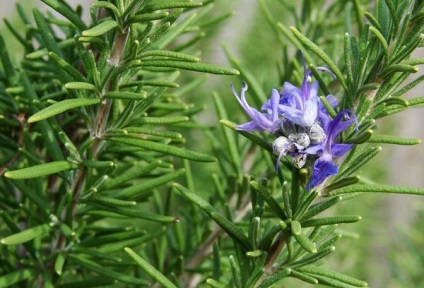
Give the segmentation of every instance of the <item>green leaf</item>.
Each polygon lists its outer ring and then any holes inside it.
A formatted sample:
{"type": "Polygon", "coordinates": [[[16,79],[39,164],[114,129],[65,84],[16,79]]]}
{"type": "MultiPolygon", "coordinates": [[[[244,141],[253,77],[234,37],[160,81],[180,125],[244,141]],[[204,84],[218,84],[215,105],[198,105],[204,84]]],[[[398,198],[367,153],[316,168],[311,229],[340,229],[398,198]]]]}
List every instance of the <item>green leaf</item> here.
{"type": "Polygon", "coordinates": [[[300,220],[306,220],[311,218],[315,216],[333,206],[338,203],[342,200],[342,197],[333,197],[333,198],[323,201],[312,206],[301,216],[300,220]]]}
{"type": "Polygon", "coordinates": [[[395,136],[387,135],[373,135],[368,141],[368,142],[373,143],[384,143],[400,145],[417,145],[421,143],[421,140],[416,138],[403,138],[395,136]]]}
{"type": "Polygon", "coordinates": [[[199,7],[203,5],[203,3],[199,2],[187,2],[183,1],[177,2],[178,1],[174,1],[167,3],[168,2],[159,3],[155,3],[148,5],[144,6],[143,12],[149,12],[159,10],[169,9],[180,8],[194,8],[199,7]]]}
{"type": "Polygon", "coordinates": [[[250,181],[250,185],[255,191],[261,195],[267,203],[271,209],[279,218],[283,220],[287,219],[286,213],[285,213],[283,209],[278,202],[274,199],[270,193],[266,188],[254,181],[250,181]]]}
{"type": "Polygon", "coordinates": [[[389,76],[395,73],[401,72],[404,73],[415,73],[419,71],[418,67],[412,65],[404,64],[393,64],[385,68],[381,74],[381,77],[385,78],[389,78],[389,76]]]}
{"type": "Polygon", "coordinates": [[[36,275],[36,271],[31,269],[20,269],[18,270],[2,276],[0,276],[0,287],[8,287],[20,282],[24,280],[30,279],[36,275]]]}
{"type": "Polygon", "coordinates": [[[38,9],[34,9],[33,12],[35,21],[39,30],[45,46],[49,51],[53,52],[58,55],[62,55],[62,53],[54,36],[52,32],[51,26],[49,25],[44,17],[38,9]]]}
{"type": "Polygon", "coordinates": [[[169,288],[177,288],[169,279],[156,269],[149,263],[130,248],[128,246],[124,249],[135,262],[148,274],[159,283],[162,287],[169,288]]]}
{"type": "Polygon", "coordinates": [[[371,24],[377,28],[380,32],[382,31],[382,27],[381,26],[378,22],[376,18],[370,13],[368,12],[363,12],[364,16],[368,19],[371,24]]]}
{"type": "Polygon", "coordinates": [[[183,169],[179,169],[179,170],[169,173],[162,175],[163,176],[152,178],[154,179],[145,180],[140,183],[135,184],[118,192],[114,194],[118,197],[129,198],[139,198],[143,196],[143,192],[149,192],[155,188],[164,185],[169,182],[185,174],[187,170],[183,169]]]}
{"type": "Polygon", "coordinates": [[[318,280],[308,275],[298,271],[294,270],[292,270],[290,274],[291,277],[294,277],[299,279],[305,282],[312,284],[318,284],[318,280]]]}
{"type": "MultiPolygon", "coordinates": [[[[42,133],[44,139],[44,143],[45,147],[54,160],[64,160],[63,152],[58,142],[54,132],[56,130],[51,127],[52,125],[46,121],[44,121],[38,124],[41,133],[42,133]]],[[[26,73],[25,70],[21,70],[20,75],[20,81],[24,88],[25,92],[25,96],[32,101],[38,100],[37,94],[34,90],[33,84],[26,73]]]]}
{"type": "Polygon", "coordinates": [[[146,57],[152,57],[163,58],[163,57],[176,59],[185,61],[194,62],[198,62],[201,60],[197,57],[196,57],[182,53],[172,51],[160,50],[148,50],[150,51],[143,52],[139,54],[140,59],[141,58],[146,57]]]}
{"type": "Polygon", "coordinates": [[[360,130],[359,133],[353,134],[354,136],[346,140],[345,143],[354,144],[361,144],[366,142],[372,137],[373,133],[374,133],[372,129],[367,129],[369,130],[360,130]]]}
{"type": "Polygon", "coordinates": [[[315,274],[307,274],[311,276],[318,280],[319,284],[323,284],[329,287],[342,288],[354,288],[358,286],[353,286],[334,279],[319,275],[315,274]]]}
{"type": "Polygon", "coordinates": [[[394,33],[395,35],[397,31],[399,26],[399,20],[397,14],[395,5],[392,0],[384,0],[389,10],[391,16],[390,18],[394,24],[394,33]]]}
{"type": "Polygon", "coordinates": [[[160,214],[156,214],[145,212],[146,208],[143,206],[138,204],[131,207],[118,206],[114,203],[103,201],[103,204],[91,202],[92,205],[102,208],[105,212],[112,212],[110,213],[106,214],[110,216],[108,217],[121,218],[120,216],[126,216],[134,218],[138,218],[147,220],[155,222],[166,223],[178,223],[179,219],[173,216],[168,216],[160,214]]]}
{"type": "Polygon", "coordinates": [[[328,194],[329,196],[336,195],[351,193],[365,192],[380,193],[388,193],[403,194],[424,195],[424,188],[419,188],[407,187],[387,185],[354,185],[352,186],[346,187],[339,189],[333,191],[328,194]]]}
{"type": "Polygon", "coordinates": [[[84,166],[97,169],[106,168],[111,168],[116,166],[115,162],[111,161],[100,161],[88,160],[84,160],[80,163],[84,166]]]}
{"type": "Polygon", "coordinates": [[[21,34],[21,31],[18,31],[19,27],[14,27],[14,25],[5,18],[3,20],[5,24],[9,30],[13,35],[16,39],[17,40],[18,40],[21,45],[25,47],[27,44],[26,40],[25,39],[21,34]]]}
{"type": "MultiPolygon", "coordinates": [[[[258,249],[259,245],[260,235],[261,222],[261,218],[259,217],[253,217],[249,226],[249,237],[247,238],[251,239],[252,247],[254,249],[258,249]]],[[[255,250],[258,251],[261,253],[263,252],[259,250],[255,250]]],[[[248,255],[246,256],[251,256],[249,255],[248,255]]]]}
{"type": "Polygon", "coordinates": [[[71,65],[63,59],[53,52],[49,52],[48,55],[51,60],[61,69],[62,69],[67,73],[75,80],[79,82],[87,82],[87,81],[83,75],[76,69],[71,65]]]}
{"type": "Polygon", "coordinates": [[[303,45],[302,45],[301,41],[298,40],[288,28],[281,23],[277,23],[277,26],[287,39],[299,50],[301,50],[304,56],[307,63],[312,64],[313,57],[309,54],[309,51],[305,50],[303,45]]]}
{"type": "Polygon", "coordinates": [[[61,14],[71,22],[79,29],[84,31],[87,27],[86,26],[79,15],[73,11],[66,5],[61,1],[57,0],[42,0],[43,2],[61,14]]]}
{"type": "Polygon", "coordinates": [[[297,221],[293,221],[289,224],[291,224],[291,230],[293,235],[300,235],[302,233],[301,228],[301,224],[297,221]]]}
{"type": "Polygon", "coordinates": [[[193,71],[208,73],[222,75],[239,75],[239,71],[235,69],[222,67],[216,65],[203,63],[187,62],[171,60],[146,60],[141,63],[142,67],[154,67],[175,68],[193,71]]]}
{"type": "MultiPolygon", "coordinates": [[[[37,50],[33,52],[26,54],[25,58],[28,59],[34,60],[42,57],[48,54],[49,50],[45,48],[42,49],[38,50],[37,50]]],[[[62,49],[67,48],[68,48],[75,45],[75,40],[72,38],[68,39],[66,39],[60,42],[58,42],[58,47],[62,49]]]]}
{"type": "Polygon", "coordinates": [[[334,73],[342,86],[348,94],[349,90],[343,75],[342,73],[337,66],[325,52],[314,43],[301,33],[294,27],[291,27],[292,32],[299,40],[300,41],[320,58],[328,65],[330,70],[334,73]]]}
{"type": "Polygon", "coordinates": [[[330,116],[334,118],[335,116],[336,118],[337,113],[338,112],[334,111],[333,106],[332,108],[329,102],[328,104],[327,98],[324,97],[326,96],[320,96],[319,99],[321,99],[321,102],[324,106],[330,116]]]}
{"type": "MultiPolygon", "coordinates": [[[[238,171],[240,170],[240,164],[241,162],[239,153],[240,153],[236,143],[235,134],[227,129],[223,129],[223,132],[225,139],[226,144],[229,150],[229,153],[232,161],[231,161],[234,166],[235,170],[238,171]]],[[[222,101],[220,97],[217,93],[213,93],[213,98],[215,106],[216,111],[219,118],[219,119],[228,118],[226,110],[222,101]]]]}
{"type": "Polygon", "coordinates": [[[64,87],[67,89],[69,89],[74,90],[72,89],[81,90],[89,90],[93,91],[98,92],[98,91],[97,87],[90,83],[84,82],[68,82],[70,83],[66,83],[64,87]]]}
{"type": "Polygon", "coordinates": [[[322,268],[317,266],[309,265],[299,268],[297,270],[307,273],[324,276],[330,278],[343,282],[347,284],[352,285],[358,287],[367,287],[368,285],[366,282],[359,280],[343,274],[333,271],[322,268]]]}
{"type": "MultiPolygon", "coordinates": [[[[422,75],[420,76],[409,83],[400,89],[395,92],[390,96],[394,97],[399,97],[405,94],[413,88],[420,84],[420,83],[424,81],[424,75],[422,75]]],[[[411,101],[412,99],[408,100],[411,101]]]]}
{"type": "Polygon", "coordinates": [[[216,212],[215,208],[206,201],[186,188],[177,183],[174,183],[173,186],[188,200],[192,203],[199,207],[212,218],[229,234],[236,240],[244,247],[245,247],[247,251],[250,251],[251,249],[249,241],[241,229],[231,222],[226,218],[216,212]]]}
{"type": "Polygon", "coordinates": [[[113,91],[111,92],[109,92],[103,95],[104,98],[109,99],[113,99],[130,100],[134,100],[138,101],[143,100],[146,98],[146,92],[137,93],[133,92],[113,91]]]}
{"type": "Polygon", "coordinates": [[[121,13],[120,12],[116,6],[109,2],[101,1],[97,1],[93,3],[92,6],[98,8],[103,8],[108,9],[114,13],[117,18],[119,18],[121,17],[121,13]]]}
{"type": "Polygon", "coordinates": [[[118,26],[118,24],[116,21],[112,20],[105,20],[99,24],[89,29],[82,32],[82,35],[88,37],[93,37],[102,35],[118,26]]]}
{"type": "Polygon", "coordinates": [[[58,275],[62,275],[63,268],[65,261],[65,257],[63,253],[58,253],[54,266],[55,271],[58,275]]]}
{"type": "Polygon", "coordinates": [[[158,20],[166,17],[169,16],[169,12],[165,12],[167,11],[163,12],[145,13],[144,13],[140,15],[137,15],[128,19],[129,23],[146,22],[152,21],[154,20],[158,20]]]}
{"type": "Polygon", "coordinates": [[[304,196],[301,202],[300,202],[298,207],[294,216],[294,219],[298,220],[305,212],[309,207],[314,200],[318,197],[319,193],[318,191],[312,191],[305,198],[304,196]]]}
{"type": "MultiPolygon", "coordinates": [[[[85,239],[81,241],[83,247],[103,247],[104,245],[113,244],[117,242],[124,242],[128,240],[137,239],[144,237],[147,233],[144,231],[134,230],[134,228],[122,227],[116,229],[110,230],[107,228],[100,228],[99,231],[100,234],[97,237],[85,239]]],[[[126,246],[122,246],[117,250],[121,250],[126,246]]],[[[100,252],[107,253],[112,251],[102,251],[100,252]]]]}
{"type": "Polygon", "coordinates": [[[376,37],[377,39],[380,43],[383,50],[386,61],[387,63],[389,60],[389,54],[388,45],[386,41],[383,36],[378,29],[372,26],[369,29],[369,31],[373,33],[376,37]]]}
{"type": "Polygon", "coordinates": [[[139,117],[133,121],[131,122],[139,125],[144,124],[153,124],[158,125],[175,124],[188,121],[190,120],[190,118],[186,116],[172,116],[168,117],[139,117]]]}
{"type": "Polygon", "coordinates": [[[9,54],[9,49],[8,51],[7,46],[1,33],[0,34],[0,57],[2,65],[3,70],[4,68],[4,73],[5,73],[8,80],[8,84],[11,85],[16,85],[17,80],[18,78],[18,74],[13,63],[11,58],[9,54]]]}
{"type": "Polygon", "coordinates": [[[244,236],[243,230],[238,227],[233,223],[223,216],[217,212],[211,212],[210,216],[217,224],[231,236],[235,239],[247,250],[252,250],[252,248],[249,241],[245,235],[244,236]]]}
{"type": "Polygon", "coordinates": [[[38,226],[27,229],[15,234],[5,237],[0,240],[0,243],[4,245],[16,245],[24,243],[41,236],[51,231],[52,227],[48,224],[44,224],[38,226]]]}
{"type": "Polygon", "coordinates": [[[156,50],[162,49],[172,42],[176,37],[183,33],[186,28],[189,27],[192,22],[193,22],[197,15],[196,14],[192,14],[187,17],[181,21],[179,23],[175,24],[168,29],[165,34],[164,34],[149,47],[149,50],[156,50]]]}
{"type": "Polygon", "coordinates": [[[179,84],[173,82],[163,81],[156,81],[143,80],[139,81],[132,81],[122,84],[118,87],[123,88],[137,86],[135,87],[144,86],[163,87],[176,88],[180,87],[179,84]]]}
{"type": "Polygon", "coordinates": [[[311,219],[304,221],[302,221],[302,227],[309,227],[320,226],[337,224],[344,223],[353,223],[361,220],[363,218],[360,216],[355,215],[351,216],[339,216],[329,217],[323,218],[311,219]]]}
{"type": "Polygon", "coordinates": [[[78,168],[78,165],[67,161],[54,161],[56,162],[51,162],[38,165],[11,171],[7,171],[4,175],[8,178],[15,179],[26,179],[33,178],[50,175],[56,173],[72,169],[78,168]]]}
{"type": "Polygon", "coordinates": [[[24,182],[25,181],[17,180],[12,180],[13,185],[15,185],[27,198],[33,202],[42,209],[42,211],[46,213],[46,216],[51,213],[51,208],[46,194],[39,193],[32,187],[27,186],[24,182]]]}
{"type": "Polygon", "coordinates": [[[316,247],[316,244],[312,242],[309,238],[301,233],[299,234],[294,234],[293,232],[293,236],[300,246],[305,250],[310,253],[316,254],[318,251],[316,247]]]}
{"type": "Polygon", "coordinates": [[[174,146],[158,143],[136,139],[116,138],[111,138],[110,141],[113,142],[120,143],[141,148],[158,152],[165,154],[176,156],[185,159],[202,162],[215,162],[217,158],[207,155],[203,154],[182,148],[179,148],[174,146]]]}
{"type": "Polygon", "coordinates": [[[292,270],[289,268],[285,268],[285,269],[275,274],[269,276],[256,288],[265,288],[269,287],[273,284],[276,283],[282,279],[283,279],[289,276],[292,270]]]}
{"type": "Polygon", "coordinates": [[[359,155],[355,154],[354,158],[350,160],[343,163],[342,170],[336,177],[338,177],[335,179],[341,179],[345,177],[350,175],[363,166],[380,152],[383,149],[380,147],[366,147],[364,152],[362,153],[358,153],[359,155]]]}
{"type": "Polygon", "coordinates": [[[86,269],[109,278],[113,278],[118,281],[130,284],[136,285],[140,285],[144,286],[149,284],[149,282],[143,279],[136,278],[111,270],[104,266],[98,265],[98,264],[79,256],[69,255],[69,260],[82,267],[86,269]]]}
{"type": "Polygon", "coordinates": [[[290,218],[290,220],[293,216],[293,214],[290,201],[290,192],[288,188],[288,182],[286,181],[284,181],[282,185],[282,201],[284,209],[287,214],[288,218],[290,218]]]}
{"type": "Polygon", "coordinates": [[[108,179],[106,183],[103,185],[103,189],[108,190],[130,182],[131,180],[136,179],[140,176],[148,172],[152,171],[159,166],[162,162],[161,160],[157,160],[157,161],[147,164],[149,165],[141,166],[136,166],[135,165],[134,170],[127,171],[121,175],[116,177],[112,179],[108,179]]]}
{"type": "Polygon", "coordinates": [[[231,267],[232,277],[235,287],[236,288],[242,288],[241,276],[240,269],[237,264],[235,259],[233,255],[230,255],[229,258],[230,265],[231,267]]]}
{"type": "Polygon", "coordinates": [[[323,258],[331,253],[335,251],[335,247],[334,246],[321,250],[314,254],[309,254],[308,256],[304,257],[299,260],[289,264],[290,269],[291,268],[295,268],[304,266],[308,264],[314,263],[323,258]]]}
{"type": "Polygon", "coordinates": [[[137,202],[135,201],[130,201],[122,200],[110,197],[100,196],[97,195],[89,199],[89,202],[100,203],[100,204],[111,205],[127,207],[131,207],[137,205],[137,202]]]}
{"type": "Polygon", "coordinates": [[[28,123],[31,123],[43,120],[64,112],[71,109],[92,105],[99,104],[101,101],[97,98],[80,98],[76,99],[67,99],[53,104],[45,108],[28,118],[28,123]]]}
{"type": "Polygon", "coordinates": [[[182,139],[183,137],[181,134],[176,132],[163,130],[157,130],[141,127],[126,127],[128,128],[123,129],[129,133],[143,134],[157,136],[166,138],[177,139],[182,139]]]}

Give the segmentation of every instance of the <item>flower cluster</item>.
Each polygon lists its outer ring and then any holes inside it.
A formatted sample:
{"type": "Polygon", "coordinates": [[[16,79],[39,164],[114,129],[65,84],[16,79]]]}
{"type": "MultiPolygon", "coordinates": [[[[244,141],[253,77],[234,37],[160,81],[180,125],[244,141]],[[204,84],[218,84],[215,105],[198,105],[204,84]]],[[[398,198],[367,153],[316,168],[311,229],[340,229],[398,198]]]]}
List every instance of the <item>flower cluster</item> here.
{"type": "MultiPolygon", "coordinates": [[[[244,83],[239,96],[231,84],[231,88],[236,98],[251,119],[251,121],[236,127],[237,130],[248,131],[270,131],[276,138],[273,144],[273,153],[278,156],[276,167],[277,170],[282,156],[292,157],[293,165],[299,169],[305,167],[306,163],[311,163],[312,175],[306,187],[308,190],[321,184],[327,177],[337,174],[338,170],[335,160],[351,150],[354,145],[340,143],[339,134],[348,129],[357,119],[352,111],[341,111],[332,119],[318,95],[318,82],[312,82],[312,73],[305,70],[303,81],[300,88],[286,82],[280,92],[273,88],[271,97],[265,102],[260,111],[250,107],[246,100],[247,83],[244,83]]],[[[333,95],[327,95],[326,100],[334,109],[339,104],[333,95]]],[[[319,66],[318,70],[332,72],[327,69],[319,66]]]]}

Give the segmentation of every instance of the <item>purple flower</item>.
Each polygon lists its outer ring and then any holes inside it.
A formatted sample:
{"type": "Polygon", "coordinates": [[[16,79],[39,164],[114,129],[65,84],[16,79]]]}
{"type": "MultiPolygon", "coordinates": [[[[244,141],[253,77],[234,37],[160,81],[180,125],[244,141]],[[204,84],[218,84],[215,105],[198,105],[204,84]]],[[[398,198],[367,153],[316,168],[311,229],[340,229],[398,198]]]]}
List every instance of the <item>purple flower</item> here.
{"type": "Polygon", "coordinates": [[[338,168],[334,160],[341,157],[353,147],[353,144],[347,144],[337,143],[336,140],[340,133],[344,131],[357,121],[355,115],[350,111],[339,112],[333,120],[324,121],[323,125],[323,129],[326,135],[325,141],[309,147],[305,151],[306,153],[319,156],[319,157],[315,162],[312,169],[312,175],[306,188],[308,190],[319,185],[328,177],[332,175],[336,175],[338,171],[338,168]]]}
{"type": "Polygon", "coordinates": [[[237,100],[246,112],[252,121],[239,125],[235,128],[238,130],[245,131],[262,131],[267,130],[274,134],[279,128],[280,121],[278,113],[278,104],[280,96],[277,90],[273,89],[270,98],[267,102],[269,102],[269,109],[263,109],[266,113],[259,112],[259,111],[249,106],[247,102],[245,97],[245,93],[248,88],[247,84],[244,82],[239,96],[235,90],[233,84],[231,84],[231,89],[237,100]]]}
{"type": "MultiPolygon", "coordinates": [[[[297,87],[288,82],[284,83],[283,89],[280,93],[281,99],[280,97],[278,108],[278,113],[283,115],[288,120],[294,124],[305,127],[310,127],[316,122],[319,112],[323,110],[321,108],[323,106],[318,95],[318,82],[312,82],[311,77],[313,72],[307,72],[305,63],[303,60],[304,72],[304,77],[300,88],[297,87]]],[[[268,100],[261,109],[270,111],[270,103],[268,100]]],[[[324,67],[317,67],[317,70],[321,71],[325,71],[333,75],[333,73],[328,69],[324,67]]],[[[329,99],[331,101],[331,105],[337,105],[337,100],[332,95],[329,99]],[[336,102],[333,102],[334,99],[336,102]]]]}
{"type": "Polygon", "coordinates": [[[284,82],[284,87],[281,93],[280,103],[278,107],[279,112],[285,116],[285,118],[296,124],[306,127],[310,127],[316,120],[318,115],[319,99],[317,95],[318,89],[318,82],[311,83],[311,78],[307,73],[304,78],[300,89],[288,82],[284,82]]]}

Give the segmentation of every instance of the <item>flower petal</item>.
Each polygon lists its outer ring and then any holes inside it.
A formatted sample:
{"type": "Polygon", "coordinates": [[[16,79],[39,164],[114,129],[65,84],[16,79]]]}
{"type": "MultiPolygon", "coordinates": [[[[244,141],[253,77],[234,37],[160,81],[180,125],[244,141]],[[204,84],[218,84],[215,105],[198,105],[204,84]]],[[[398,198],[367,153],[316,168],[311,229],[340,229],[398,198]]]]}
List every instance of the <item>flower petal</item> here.
{"type": "Polygon", "coordinates": [[[318,93],[318,88],[319,86],[317,81],[316,81],[312,83],[307,83],[307,89],[304,96],[305,101],[317,97],[318,93]]]}
{"type": "Polygon", "coordinates": [[[326,133],[327,137],[327,146],[330,147],[332,146],[333,142],[338,135],[343,131],[347,129],[356,121],[356,116],[350,111],[346,110],[338,113],[334,119],[330,122],[327,128],[327,129],[328,130],[324,129],[326,133]],[[344,116],[345,117],[350,115],[348,114],[353,115],[353,118],[343,121],[344,116]]]}
{"type": "Polygon", "coordinates": [[[259,126],[256,122],[252,121],[250,122],[249,122],[242,124],[236,126],[236,130],[243,131],[255,132],[256,131],[263,131],[264,129],[259,126]]]}
{"type": "MultiPolygon", "coordinates": [[[[328,95],[325,97],[327,101],[330,105],[332,108],[336,108],[338,104],[338,102],[337,98],[333,95],[329,94],[331,95],[328,95]]],[[[325,110],[325,107],[324,108],[325,110]]]]}
{"type": "Polygon", "coordinates": [[[299,108],[303,106],[302,90],[288,82],[285,82],[283,88],[284,89],[280,92],[281,96],[280,100],[280,104],[285,105],[289,105],[290,106],[299,108]]]}
{"type": "Polygon", "coordinates": [[[319,185],[328,177],[332,175],[336,175],[338,171],[338,167],[337,166],[334,162],[331,155],[326,153],[325,154],[316,160],[313,167],[311,179],[310,180],[306,187],[307,190],[311,190],[310,189],[319,185]]]}
{"type": "Polygon", "coordinates": [[[352,149],[354,145],[352,144],[338,144],[334,143],[336,144],[332,144],[331,149],[331,153],[333,156],[333,157],[337,158],[341,157],[345,154],[350,150],[352,149]]]}
{"type": "Polygon", "coordinates": [[[308,154],[321,156],[324,152],[325,151],[325,147],[323,143],[317,143],[319,144],[309,146],[305,151],[308,154]]]}
{"type": "Polygon", "coordinates": [[[315,122],[317,118],[318,114],[318,103],[319,99],[318,97],[314,97],[305,102],[305,108],[303,116],[304,124],[306,124],[302,126],[306,126],[308,127],[312,126],[315,122]]]}

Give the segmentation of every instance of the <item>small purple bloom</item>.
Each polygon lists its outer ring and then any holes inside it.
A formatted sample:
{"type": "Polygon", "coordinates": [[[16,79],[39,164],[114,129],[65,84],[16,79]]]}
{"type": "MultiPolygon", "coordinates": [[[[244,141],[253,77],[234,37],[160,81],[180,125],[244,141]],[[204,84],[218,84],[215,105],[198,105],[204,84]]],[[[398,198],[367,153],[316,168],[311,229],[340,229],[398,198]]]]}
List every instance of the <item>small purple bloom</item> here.
{"type": "Polygon", "coordinates": [[[325,121],[323,127],[326,137],[324,141],[315,145],[308,147],[305,151],[306,153],[319,156],[319,157],[315,162],[312,169],[312,176],[306,188],[308,190],[319,185],[328,177],[332,175],[336,175],[338,171],[338,168],[334,160],[342,156],[353,148],[353,144],[349,144],[335,143],[336,139],[339,135],[342,132],[349,128],[352,124],[356,122],[356,116],[350,111],[343,111],[338,113],[333,120],[325,121]],[[349,119],[344,120],[345,117],[349,119]]]}
{"type": "MultiPolygon", "coordinates": [[[[312,72],[308,72],[306,69],[305,61],[303,61],[304,71],[304,76],[301,87],[299,88],[288,82],[284,83],[283,89],[280,93],[281,97],[279,101],[278,109],[278,113],[283,115],[286,119],[299,126],[308,127],[312,126],[316,121],[319,113],[323,112],[323,106],[318,96],[318,81],[312,82],[312,72]]],[[[337,105],[337,101],[333,95],[327,97],[332,106],[337,105]]],[[[268,100],[261,109],[269,111],[271,107],[268,100]]],[[[325,71],[333,75],[333,73],[328,69],[324,67],[317,67],[317,70],[321,71],[325,71]]]]}
{"type": "Polygon", "coordinates": [[[238,130],[245,131],[262,131],[267,130],[274,134],[279,128],[280,121],[278,113],[278,104],[280,96],[277,90],[273,89],[270,98],[267,102],[269,102],[269,109],[263,109],[266,113],[259,112],[259,111],[249,106],[247,102],[245,97],[245,93],[248,88],[247,84],[244,82],[239,96],[235,90],[233,84],[231,84],[231,89],[237,100],[246,112],[252,121],[239,125],[235,128],[238,130]]]}
{"type": "Polygon", "coordinates": [[[284,83],[284,87],[281,93],[280,105],[278,107],[279,112],[285,116],[285,118],[296,124],[306,127],[310,127],[317,119],[319,103],[319,97],[317,96],[318,88],[318,82],[311,83],[310,76],[305,75],[302,85],[300,89],[293,85],[287,82],[284,83]]]}

